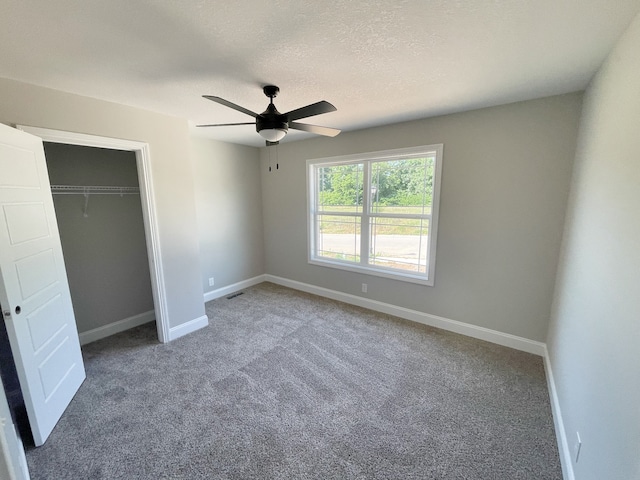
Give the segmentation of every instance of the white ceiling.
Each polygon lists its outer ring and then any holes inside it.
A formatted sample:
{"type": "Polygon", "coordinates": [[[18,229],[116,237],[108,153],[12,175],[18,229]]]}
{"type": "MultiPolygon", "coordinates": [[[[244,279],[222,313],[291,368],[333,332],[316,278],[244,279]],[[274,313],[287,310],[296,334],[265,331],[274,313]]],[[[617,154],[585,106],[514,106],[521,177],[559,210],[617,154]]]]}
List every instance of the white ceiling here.
{"type": "MultiPolygon", "coordinates": [[[[640,7],[639,0],[129,0],[0,0],[0,76],[185,118],[192,124],[252,121],[251,117],[201,98],[203,94],[219,96],[259,113],[269,104],[261,89],[264,84],[277,84],[281,90],[274,103],[282,113],[324,99],[334,104],[339,111],[299,121],[351,130],[569,92],[583,89],[640,7]]],[[[253,125],[192,130],[219,140],[256,146],[264,145],[253,125]]],[[[313,136],[303,132],[290,132],[285,141],[298,140],[313,136]]]]}

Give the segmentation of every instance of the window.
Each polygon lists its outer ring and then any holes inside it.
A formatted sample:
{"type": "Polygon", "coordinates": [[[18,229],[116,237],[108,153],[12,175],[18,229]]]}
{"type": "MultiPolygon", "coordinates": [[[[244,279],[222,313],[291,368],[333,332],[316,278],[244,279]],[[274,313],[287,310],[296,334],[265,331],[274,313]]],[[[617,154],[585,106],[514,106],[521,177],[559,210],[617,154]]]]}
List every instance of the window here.
{"type": "Polygon", "coordinates": [[[443,145],[435,145],[312,160],[307,160],[309,205],[308,212],[309,240],[309,263],[404,280],[433,286],[434,279],[439,189],[443,145]]]}

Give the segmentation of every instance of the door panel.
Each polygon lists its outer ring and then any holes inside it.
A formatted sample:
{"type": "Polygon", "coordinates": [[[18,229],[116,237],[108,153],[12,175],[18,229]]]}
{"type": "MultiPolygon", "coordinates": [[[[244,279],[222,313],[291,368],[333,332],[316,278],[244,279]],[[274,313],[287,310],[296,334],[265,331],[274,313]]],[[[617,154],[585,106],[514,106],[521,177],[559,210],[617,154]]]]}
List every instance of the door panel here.
{"type": "Polygon", "coordinates": [[[32,343],[33,349],[36,352],[45,345],[45,343],[55,336],[58,331],[66,327],[66,322],[62,314],[64,310],[60,294],[56,295],[27,316],[27,322],[32,343]]]}
{"type": "Polygon", "coordinates": [[[39,188],[37,161],[35,156],[31,150],[16,148],[12,145],[8,145],[0,143],[0,170],[3,174],[0,178],[0,186],[39,188]]]}
{"type": "Polygon", "coordinates": [[[85,374],[51,194],[42,144],[40,138],[0,124],[0,302],[3,306],[3,313],[36,446],[43,444],[85,378],[85,374]]]}
{"type": "Polygon", "coordinates": [[[57,283],[57,271],[53,255],[53,251],[49,249],[22,259],[15,261],[16,278],[19,284],[22,298],[22,302],[26,301],[35,294],[42,293],[44,289],[57,283]]]}
{"type": "Polygon", "coordinates": [[[46,218],[46,212],[43,204],[6,205],[3,208],[7,224],[11,225],[9,231],[11,244],[14,245],[33,240],[46,237],[50,235],[46,218]],[[26,220],[31,218],[31,222],[26,220]]]}

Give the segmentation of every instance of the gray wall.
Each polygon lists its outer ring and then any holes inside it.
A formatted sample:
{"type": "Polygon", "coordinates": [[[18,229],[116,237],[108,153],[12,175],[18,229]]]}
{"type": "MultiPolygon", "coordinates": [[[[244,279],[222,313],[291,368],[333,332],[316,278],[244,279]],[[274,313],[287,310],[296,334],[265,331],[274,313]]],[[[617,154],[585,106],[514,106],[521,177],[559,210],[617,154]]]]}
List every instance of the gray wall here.
{"type": "Polygon", "coordinates": [[[132,140],[149,143],[152,181],[154,190],[161,252],[161,259],[167,295],[166,299],[170,327],[175,327],[204,316],[204,304],[200,278],[199,253],[195,207],[193,166],[189,154],[189,137],[187,120],[154,113],[134,108],[0,78],[0,123],[27,125],[115,138],[132,140]]]}
{"type": "Polygon", "coordinates": [[[259,152],[257,148],[237,145],[194,137],[191,140],[191,152],[194,163],[196,194],[196,205],[201,259],[202,285],[205,292],[217,289],[263,274],[264,270],[262,203],[259,152]],[[215,285],[210,287],[208,281],[209,277],[215,277],[215,285]]]}
{"type": "MultiPolygon", "coordinates": [[[[320,138],[280,145],[272,150],[272,165],[277,154],[280,169],[269,173],[267,148],[261,149],[265,236],[266,273],[348,293],[539,341],[546,339],[550,309],[581,106],[581,94],[577,93],[342,134],[332,139],[320,138]],[[306,201],[305,159],[435,143],[444,143],[444,153],[435,286],[429,287],[307,264],[306,201]],[[361,293],[362,282],[368,283],[368,294],[361,293]]],[[[321,123],[331,123],[329,116],[321,123]]]]}
{"type": "Polygon", "coordinates": [[[586,91],[564,237],[548,344],[549,354],[570,449],[574,446],[578,430],[583,442],[579,462],[573,466],[577,480],[628,480],[640,478],[640,210],[640,16],[637,16],[586,91]]]}
{"type": "MultiPolygon", "coordinates": [[[[86,218],[84,214],[85,200],[84,195],[54,195],[53,197],[77,326],[80,333],[110,324],[154,309],[140,195],[109,195],[91,194],[89,200],[86,218]]],[[[65,185],[103,185],[139,187],[135,153],[130,152],[44,142],[50,183],[65,185]]]]}

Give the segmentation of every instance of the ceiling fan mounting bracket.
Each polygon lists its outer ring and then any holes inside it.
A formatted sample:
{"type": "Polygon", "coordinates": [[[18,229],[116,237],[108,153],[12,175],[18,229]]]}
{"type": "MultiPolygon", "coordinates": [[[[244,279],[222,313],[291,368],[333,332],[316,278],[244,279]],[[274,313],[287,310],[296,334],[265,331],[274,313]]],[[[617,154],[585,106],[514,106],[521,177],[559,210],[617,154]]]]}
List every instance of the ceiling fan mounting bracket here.
{"type": "Polygon", "coordinates": [[[263,87],[263,91],[265,95],[271,99],[275,98],[278,94],[280,90],[279,87],[272,85],[267,85],[263,87]]]}

